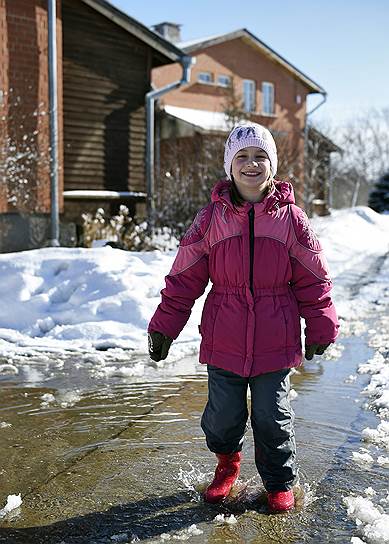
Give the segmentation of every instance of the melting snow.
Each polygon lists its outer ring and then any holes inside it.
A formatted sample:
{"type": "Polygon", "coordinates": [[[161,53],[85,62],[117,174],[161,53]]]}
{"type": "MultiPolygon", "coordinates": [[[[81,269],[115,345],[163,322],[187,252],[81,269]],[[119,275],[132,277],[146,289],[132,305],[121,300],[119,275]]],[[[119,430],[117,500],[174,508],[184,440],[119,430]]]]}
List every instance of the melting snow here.
{"type": "Polygon", "coordinates": [[[17,494],[19,495],[9,495],[7,499],[7,502],[4,508],[0,510],[0,518],[5,516],[10,512],[14,510],[19,507],[22,503],[21,494],[17,494]]]}

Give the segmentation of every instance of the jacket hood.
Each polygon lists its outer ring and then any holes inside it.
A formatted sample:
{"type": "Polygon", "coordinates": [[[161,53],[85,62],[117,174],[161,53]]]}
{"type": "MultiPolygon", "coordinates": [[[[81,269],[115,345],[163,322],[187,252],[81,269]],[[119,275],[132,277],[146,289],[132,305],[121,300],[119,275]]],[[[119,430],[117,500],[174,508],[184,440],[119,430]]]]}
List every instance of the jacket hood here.
{"type": "MultiPolygon", "coordinates": [[[[283,181],[274,181],[275,188],[259,203],[254,203],[255,209],[259,211],[270,213],[280,207],[289,204],[294,204],[295,202],[294,191],[292,186],[289,182],[283,181]]],[[[220,201],[234,212],[237,213],[246,213],[251,204],[250,202],[245,202],[242,206],[234,207],[231,201],[229,189],[232,182],[224,180],[220,180],[214,187],[211,194],[211,198],[212,202],[220,201]]]]}

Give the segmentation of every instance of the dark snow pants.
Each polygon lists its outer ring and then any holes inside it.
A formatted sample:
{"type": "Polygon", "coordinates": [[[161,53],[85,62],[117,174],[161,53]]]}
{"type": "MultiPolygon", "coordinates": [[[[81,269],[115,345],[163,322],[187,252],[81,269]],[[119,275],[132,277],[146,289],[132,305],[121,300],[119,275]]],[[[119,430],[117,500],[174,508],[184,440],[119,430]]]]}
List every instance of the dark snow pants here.
{"type": "Polygon", "coordinates": [[[255,448],[255,463],[266,490],[270,491],[291,489],[297,476],[296,459],[296,449],[294,431],[294,413],[291,407],[288,394],[290,389],[289,369],[268,373],[253,377],[246,378],[208,364],[208,400],[201,421],[201,426],[205,434],[208,447],[212,452],[225,454],[241,451],[248,418],[247,397],[247,388],[250,387],[251,395],[251,423],[253,431],[255,448]]]}

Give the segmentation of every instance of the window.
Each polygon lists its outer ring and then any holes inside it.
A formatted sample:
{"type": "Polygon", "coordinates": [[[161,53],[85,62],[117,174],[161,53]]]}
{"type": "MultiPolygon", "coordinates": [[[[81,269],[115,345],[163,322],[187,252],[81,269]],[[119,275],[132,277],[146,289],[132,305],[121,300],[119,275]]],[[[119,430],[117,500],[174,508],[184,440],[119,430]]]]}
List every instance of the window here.
{"type": "Polygon", "coordinates": [[[255,92],[256,90],[255,81],[251,80],[243,80],[243,96],[244,110],[247,112],[255,112],[255,92]]]}
{"type": "Polygon", "coordinates": [[[198,75],[198,82],[205,83],[213,83],[213,74],[210,72],[200,72],[198,75]]]}
{"type": "Polygon", "coordinates": [[[264,82],[262,84],[262,113],[265,115],[274,115],[274,83],[264,82]]]}
{"type": "Polygon", "coordinates": [[[218,85],[224,87],[230,87],[231,85],[231,77],[226,75],[219,75],[218,78],[218,85]]]}

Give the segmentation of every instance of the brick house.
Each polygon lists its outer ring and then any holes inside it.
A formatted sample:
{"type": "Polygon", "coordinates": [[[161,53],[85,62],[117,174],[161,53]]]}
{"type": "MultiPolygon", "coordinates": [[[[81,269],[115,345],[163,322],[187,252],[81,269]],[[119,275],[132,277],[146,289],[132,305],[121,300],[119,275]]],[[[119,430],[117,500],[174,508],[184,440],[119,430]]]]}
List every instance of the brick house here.
{"type": "MultiPolygon", "coordinates": [[[[304,181],[304,151],[305,139],[304,132],[307,110],[306,102],[308,94],[319,93],[325,97],[325,90],[306,75],[246,29],[242,29],[229,33],[183,43],[180,38],[180,26],[173,23],[164,22],[152,28],[166,38],[174,41],[182,50],[196,59],[192,72],[190,84],[166,95],[160,102],[163,111],[161,137],[163,150],[163,138],[171,137],[173,129],[184,137],[201,133],[224,135],[231,127],[225,112],[232,93],[239,98],[244,117],[265,125],[271,130],[276,139],[279,149],[280,161],[278,177],[291,180],[294,185],[297,203],[302,206],[306,205],[304,181]]],[[[152,79],[154,86],[159,87],[178,76],[179,66],[174,64],[153,69],[152,79]]],[[[327,146],[328,153],[335,150],[327,146]]]]}
{"type": "MultiPolygon", "coordinates": [[[[65,226],[80,223],[81,212],[92,211],[101,206],[113,213],[122,202],[133,211],[144,206],[146,192],[145,169],[146,131],[145,96],[151,89],[151,69],[174,63],[179,72],[179,62],[186,55],[173,44],[115,8],[105,0],[57,0],[57,50],[59,191],[62,243],[70,245],[74,231],[65,226]]],[[[50,203],[50,131],[48,70],[48,27],[47,0],[0,0],[0,252],[42,247],[48,238],[50,203]]]]}

